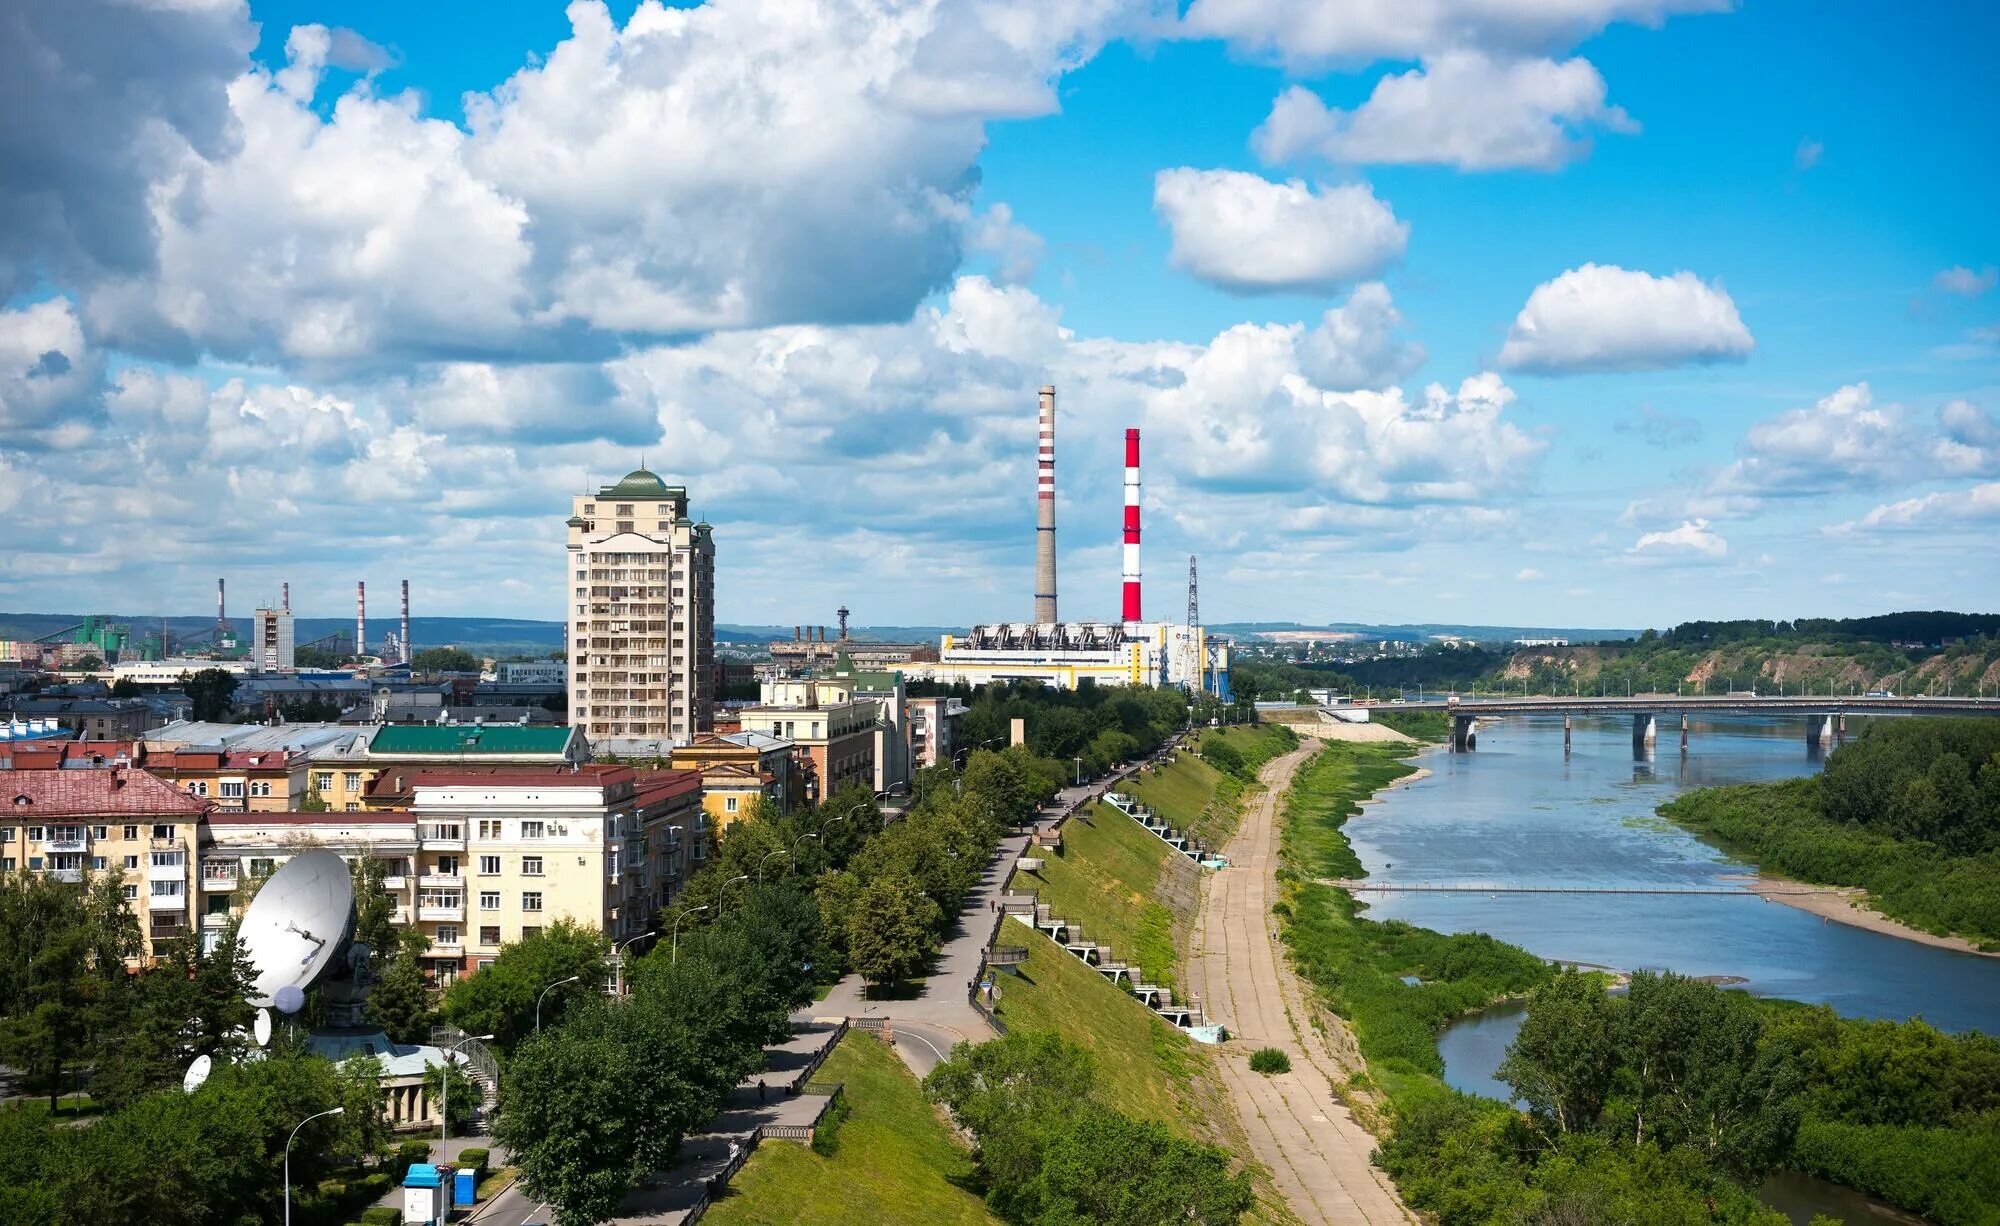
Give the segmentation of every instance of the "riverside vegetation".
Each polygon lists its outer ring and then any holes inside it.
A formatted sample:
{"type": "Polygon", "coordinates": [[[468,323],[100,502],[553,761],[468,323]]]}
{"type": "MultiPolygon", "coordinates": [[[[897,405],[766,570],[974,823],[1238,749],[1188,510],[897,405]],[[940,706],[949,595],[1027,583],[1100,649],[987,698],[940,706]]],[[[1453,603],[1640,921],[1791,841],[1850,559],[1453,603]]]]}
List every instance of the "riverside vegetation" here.
{"type": "Polygon", "coordinates": [[[1525,951],[1474,933],[1447,936],[1398,922],[1369,921],[1351,896],[1319,881],[1362,873],[1340,827],[1362,799],[1409,770],[1393,746],[1334,742],[1302,769],[1286,805],[1284,897],[1278,909],[1297,963],[1333,1009],[1351,1021],[1371,1072],[1348,1088],[1360,1109],[1380,1090],[1393,1133],[1377,1155],[1410,1204],[1446,1224],[1504,1222],[1784,1223],[1751,1192],[1768,1171],[1787,1166],[1853,1186],[1952,1226],[2000,1224],[2000,1045],[1985,1035],[1944,1036],[1921,1022],[1869,1023],[1840,1018],[1827,1008],[1761,1000],[1674,975],[1639,973],[1624,997],[1607,996],[1603,976],[1555,973],[1525,951]],[[1505,996],[1526,994],[1530,1009],[1501,1072],[1527,1110],[1453,1090],[1443,1083],[1435,1037],[1449,1019],[1505,996]]]}
{"type": "Polygon", "coordinates": [[[1814,883],[1863,887],[1884,914],[1929,932],[1962,935],[1991,949],[2000,949],[2000,719],[1929,719],[1877,722],[1829,757],[1822,775],[1783,782],[1712,788],[1685,794],[1662,806],[1659,813],[1776,872],[1814,883]]]}

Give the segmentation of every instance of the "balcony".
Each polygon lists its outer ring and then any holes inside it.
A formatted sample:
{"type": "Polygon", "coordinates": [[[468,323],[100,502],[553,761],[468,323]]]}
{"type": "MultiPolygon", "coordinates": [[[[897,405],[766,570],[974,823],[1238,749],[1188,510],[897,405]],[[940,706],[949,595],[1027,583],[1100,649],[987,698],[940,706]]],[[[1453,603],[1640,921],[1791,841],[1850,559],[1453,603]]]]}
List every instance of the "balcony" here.
{"type": "Polygon", "coordinates": [[[204,929],[214,930],[224,928],[232,917],[228,912],[208,912],[201,917],[201,924],[204,929]]]}
{"type": "Polygon", "coordinates": [[[464,956],[464,946],[462,942],[442,943],[433,941],[429,949],[429,957],[459,959],[464,956]]]}
{"type": "Polygon", "coordinates": [[[425,873],[418,877],[418,886],[426,888],[462,889],[465,883],[463,874],[425,873]]]}
{"type": "Polygon", "coordinates": [[[171,864],[152,864],[148,866],[146,876],[148,881],[185,881],[187,873],[187,865],[183,862],[171,864]]]}
{"type": "Polygon", "coordinates": [[[88,837],[80,833],[60,837],[53,835],[44,840],[43,847],[48,853],[80,853],[88,850],[89,842],[88,837]]]}
{"type": "Polygon", "coordinates": [[[81,868],[61,868],[45,870],[48,877],[58,881],[73,884],[81,884],[83,872],[81,868]]]}
{"type": "MultiPolygon", "coordinates": [[[[151,850],[166,851],[181,850],[185,848],[185,842],[176,836],[153,837],[149,840],[151,850]]],[[[239,802],[235,807],[240,810],[243,805],[239,802]]]]}
{"type": "Polygon", "coordinates": [[[410,919],[408,906],[397,904],[390,913],[390,923],[397,925],[407,925],[410,919]]]}
{"type": "Polygon", "coordinates": [[[463,851],[466,847],[465,827],[458,825],[419,827],[419,845],[426,850],[463,851]]]}
{"type": "Polygon", "coordinates": [[[463,902],[455,904],[431,903],[418,905],[417,915],[418,921],[432,921],[449,922],[462,921],[465,917],[465,906],[463,902]]]}
{"type": "Polygon", "coordinates": [[[148,897],[148,902],[151,910],[155,912],[168,911],[180,912],[186,910],[186,897],[184,893],[174,894],[153,894],[148,897]]]}
{"type": "Polygon", "coordinates": [[[390,891],[401,891],[408,888],[408,878],[400,874],[384,876],[382,883],[383,889],[390,891]]]}
{"type": "Polygon", "coordinates": [[[205,872],[201,882],[201,887],[204,892],[217,893],[234,891],[237,887],[240,878],[234,873],[212,876],[205,872]]]}

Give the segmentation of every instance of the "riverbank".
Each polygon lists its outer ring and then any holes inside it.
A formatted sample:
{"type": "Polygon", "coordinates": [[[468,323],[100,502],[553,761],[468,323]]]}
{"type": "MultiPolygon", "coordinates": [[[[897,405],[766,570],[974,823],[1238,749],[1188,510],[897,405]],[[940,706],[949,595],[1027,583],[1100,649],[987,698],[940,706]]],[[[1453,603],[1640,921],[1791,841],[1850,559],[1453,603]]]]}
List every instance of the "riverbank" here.
{"type": "Polygon", "coordinates": [[[1871,896],[1862,888],[1822,885],[1799,881],[1775,874],[1759,872],[1747,888],[1769,902],[1777,902],[1842,924],[1931,946],[1991,958],[2000,958],[2000,950],[1985,948],[1964,937],[1931,933],[1894,919],[1870,906],[1871,896]]]}

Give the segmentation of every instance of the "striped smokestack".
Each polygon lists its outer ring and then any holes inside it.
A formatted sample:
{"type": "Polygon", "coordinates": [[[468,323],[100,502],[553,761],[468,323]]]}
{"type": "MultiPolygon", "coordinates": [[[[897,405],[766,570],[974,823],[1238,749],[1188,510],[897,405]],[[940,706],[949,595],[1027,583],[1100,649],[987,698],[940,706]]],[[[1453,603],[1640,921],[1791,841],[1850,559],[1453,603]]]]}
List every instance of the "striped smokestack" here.
{"type": "Polygon", "coordinates": [[[1125,441],[1122,601],[1122,619],[1128,626],[1141,621],[1140,541],[1140,481],[1139,470],[1140,432],[1136,429],[1126,429],[1125,441]]]}
{"type": "Polygon", "coordinates": [[[357,609],[355,654],[358,659],[365,654],[365,581],[357,581],[357,609]]]}
{"type": "Polygon", "coordinates": [[[1035,621],[1040,624],[1052,624],[1058,622],[1056,570],[1054,457],[1055,388],[1043,385],[1039,394],[1039,448],[1038,453],[1035,621]]]}
{"type": "Polygon", "coordinates": [[[401,583],[401,616],[400,627],[402,659],[406,662],[413,658],[410,643],[409,581],[405,578],[401,583]]]}

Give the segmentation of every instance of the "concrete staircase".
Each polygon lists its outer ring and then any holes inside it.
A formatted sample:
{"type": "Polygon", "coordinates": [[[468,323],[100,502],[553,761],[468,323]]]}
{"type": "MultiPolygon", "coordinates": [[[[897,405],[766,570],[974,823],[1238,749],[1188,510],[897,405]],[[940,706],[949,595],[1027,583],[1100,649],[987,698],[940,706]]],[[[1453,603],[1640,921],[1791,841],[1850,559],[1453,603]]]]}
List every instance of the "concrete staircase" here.
{"type": "Polygon", "coordinates": [[[1128,794],[1114,792],[1106,795],[1106,802],[1139,823],[1177,852],[1204,867],[1215,858],[1201,842],[1169,824],[1149,807],[1128,794]]]}
{"type": "Polygon", "coordinates": [[[1170,1024],[1182,1028],[1206,1024],[1198,1007],[1174,1001],[1172,991],[1168,987],[1143,982],[1139,968],[1117,960],[1112,948],[1085,938],[1078,924],[1055,915],[1050,905],[1039,901],[1034,893],[1016,893],[1002,896],[999,902],[1001,912],[1037,931],[1135,997],[1170,1024]]]}

